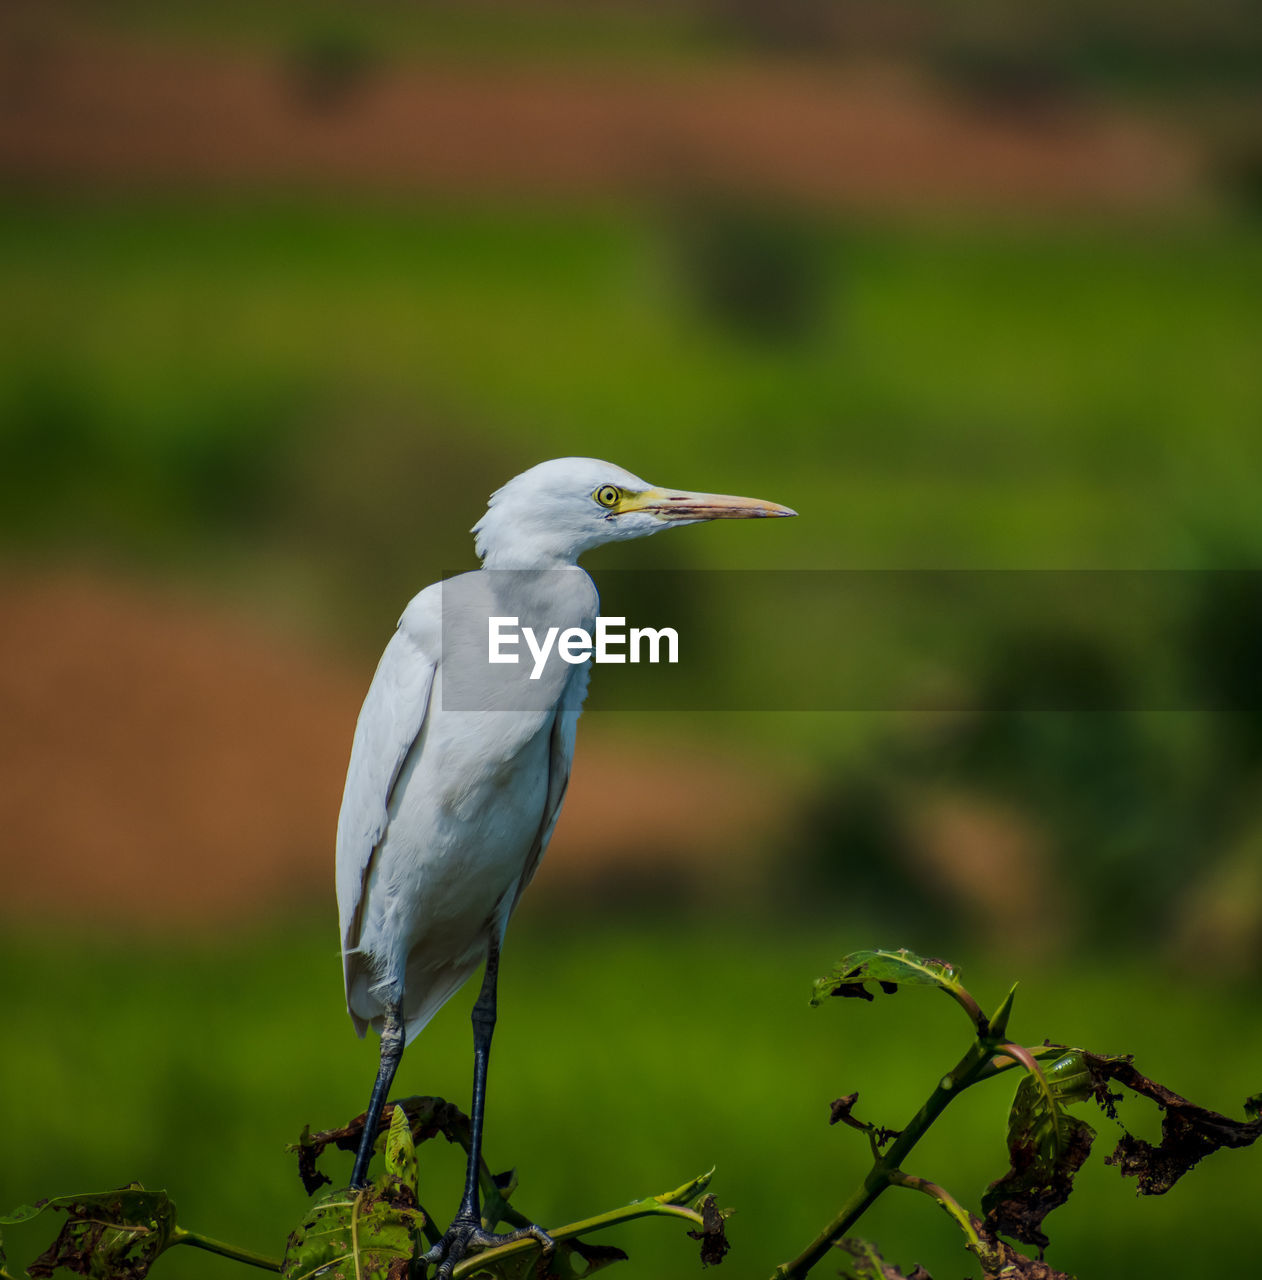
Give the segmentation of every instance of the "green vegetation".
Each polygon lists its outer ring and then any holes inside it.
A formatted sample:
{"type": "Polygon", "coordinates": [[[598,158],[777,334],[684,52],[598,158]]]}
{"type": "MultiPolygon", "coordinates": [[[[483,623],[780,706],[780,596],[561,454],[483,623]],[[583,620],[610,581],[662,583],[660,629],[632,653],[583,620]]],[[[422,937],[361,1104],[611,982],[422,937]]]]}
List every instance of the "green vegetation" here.
{"type": "MultiPolygon", "coordinates": [[[[925,1097],[940,1060],[957,1053],[960,1013],[949,1002],[915,992],[827,1013],[809,1009],[809,980],[866,934],[856,921],[809,928],[772,916],[717,921],[660,914],[652,926],[614,916],[598,922],[533,914],[528,904],[511,937],[492,1081],[487,1158],[495,1170],[517,1164],[531,1212],[552,1223],[659,1190],[664,1170],[719,1166],[712,1189],[738,1210],[727,1226],[739,1275],[764,1274],[814,1236],[867,1167],[865,1144],[828,1128],[829,1100],[858,1089],[861,1115],[899,1122],[910,1098],[925,1097]]],[[[265,1255],[277,1255],[276,1222],[298,1222],[309,1205],[285,1146],[303,1127],[340,1124],[358,1110],[374,1055],[351,1035],[340,1001],[331,920],[178,945],[9,932],[0,955],[12,1036],[0,1061],[0,1095],[8,1099],[0,1204],[6,1208],[45,1194],[138,1181],[169,1191],[185,1221],[265,1255]]],[[[1161,978],[1141,957],[1105,968],[1080,957],[1023,972],[1020,1026],[1116,1052],[1131,1051],[1175,1089],[1229,1115],[1256,1089],[1262,1039],[1251,989],[1161,978]]],[[[1051,1220],[1053,1265],[1122,1278],[1161,1274],[1171,1253],[1212,1225],[1217,1259],[1247,1258],[1253,1245],[1250,1180],[1240,1172],[1256,1153],[1225,1152],[1195,1170],[1164,1197],[1136,1201],[1114,1172],[1092,1160],[1079,1175],[1079,1194],[1051,1220]]],[[[915,1172],[979,1192],[1004,1169],[1006,1153],[991,1086],[960,1099],[917,1148],[915,1172]]],[[[962,1274],[969,1261],[945,1215],[889,1207],[884,1199],[863,1222],[890,1261],[921,1261],[935,1274],[962,1274]]],[[[441,1013],[404,1065],[401,1090],[467,1099],[470,1037],[464,993],[441,1013]]],[[[607,1237],[630,1252],[636,1274],[687,1275],[695,1264],[670,1229],[632,1223],[607,1237]]],[[[452,1213],[460,1190],[462,1153],[434,1142],[422,1150],[422,1175],[435,1216],[452,1213]]],[[[1010,972],[965,952],[972,992],[999,1003],[1010,972]]],[[[168,1264],[187,1277],[235,1277],[235,1264],[184,1250],[168,1264]]],[[[6,1232],[11,1264],[24,1264],[27,1237],[6,1232]]],[[[1152,1137],[1152,1116],[1124,1113],[1128,1127],[1152,1137]]],[[[331,1151],[321,1161],[332,1175],[351,1158],[331,1151]]],[[[1102,1147],[1114,1137],[1100,1121],[1102,1147]]]]}
{"type": "MultiPolygon", "coordinates": [[[[1254,351],[1262,237],[1250,227],[1139,232],[822,228],[810,233],[810,264],[828,285],[791,341],[764,340],[722,309],[732,286],[705,284],[724,261],[711,236],[699,251],[694,218],[474,213],[440,209],[9,204],[0,215],[0,258],[9,304],[0,323],[0,515],[8,538],[208,567],[260,589],[305,582],[313,621],[347,628],[349,577],[372,619],[390,611],[410,585],[471,560],[466,530],[484,493],[525,464],[563,452],[591,452],[683,484],[721,472],[733,489],[754,489],[773,458],[777,480],[807,517],[777,539],[698,538],[652,548],[660,563],[714,566],[1187,566],[1202,563],[1210,535],[1248,562],[1262,545],[1262,521],[1250,482],[1262,462],[1255,417],[1262,381],[1254,351]]],[[[798,247],[784,269],[804,270],[798,247]]]]}

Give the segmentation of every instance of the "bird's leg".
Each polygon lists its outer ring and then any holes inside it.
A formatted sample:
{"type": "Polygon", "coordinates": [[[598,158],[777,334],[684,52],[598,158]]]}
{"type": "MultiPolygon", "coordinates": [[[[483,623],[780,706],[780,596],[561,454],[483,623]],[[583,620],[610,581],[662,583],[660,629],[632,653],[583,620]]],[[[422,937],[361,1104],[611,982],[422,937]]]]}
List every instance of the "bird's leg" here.
{"type": "Polygon", "coordinates": [[[497,988],[499,953],[497,945],[489,948],[482,986],[471,1015],[474,1037],[474,1072],[470,1143],[464,1192],[458,1216],[480,1222],[479,1197],[479,1176],[485,1112],[485,1100],[490,1050],[497,1017],[497,988]]]}
{"type": "Polygon", "coordinates": [[[536,1239],[545,1254],[551,1253],[555,1244],[543,1229],[534,1225],[506,1233],[497,1233],[483,1229],[479,1204],[479,1178],[487,1076],[491,1043],[496,1019],[496,996],[499,956],[498,942],[491,942],[481,990],[472,1012],[474,1036],[474,1079],[470,1139],[464,1194],[455,1218],[442,1240],[424,1255],[424,1263],[437,1265],[435,1280],[447,1280],[455,1266],[472,1246],[491,1247],[527,1238],[536,1239]]]}
{"type": "Polygon", "coordinates": [[[368,1170],[382,1114],[404,1047],[404,1025],[401,1000],[396,1000],[386,1009],[381,1034],[380,1065],[364,1121],[364,1125],[350,1184],[352,1189],[361,1189],[368,1185],[368,1170]]]}

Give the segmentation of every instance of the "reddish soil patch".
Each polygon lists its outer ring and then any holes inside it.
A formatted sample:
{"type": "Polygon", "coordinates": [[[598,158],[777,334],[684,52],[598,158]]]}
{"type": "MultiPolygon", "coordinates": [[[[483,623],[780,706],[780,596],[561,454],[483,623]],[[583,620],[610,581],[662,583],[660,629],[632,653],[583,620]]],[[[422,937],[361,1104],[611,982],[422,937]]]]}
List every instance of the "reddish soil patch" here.
{"type": "MultiPolygon", "coordinates": [[[[371,671],[346,669],[242,619],[138,584],[78,575],[37,576],[9,573],[0,580],[0,828],[6,836],[0,862],[0,912],[12,918],[80,919],[122,927],[185,928],[322,901],[333,914],[333,837],[352,728],[371,671]]],[[[668,891],[686,862],[691,877],[718,860],[737,861],[784,812],[784,790],[747,767],[603,737],[584,723],[573,781],[556,839],[531,894],[555,892],[647,869],[668,891]]]]}
{"type": "Polygon", "coordinates": [[[21,38],[10,32],[0,104],[0,172],[17,181],[214,188],[296,186],[333,192],[387,190],[528,199],[626,198],[708,187],[832,208],[886,210],[954,207],[1100,213],[1185,207],[1198,195],[1194,159],[1186,143],[1146,121],[1086,107],[982,111],[935,90],[908,70],[838,68],[777,62],[647,68],[454,64],[449,60],[392,64],[321,96],[279,61],[261,56],[27,31],[21,38]]]}

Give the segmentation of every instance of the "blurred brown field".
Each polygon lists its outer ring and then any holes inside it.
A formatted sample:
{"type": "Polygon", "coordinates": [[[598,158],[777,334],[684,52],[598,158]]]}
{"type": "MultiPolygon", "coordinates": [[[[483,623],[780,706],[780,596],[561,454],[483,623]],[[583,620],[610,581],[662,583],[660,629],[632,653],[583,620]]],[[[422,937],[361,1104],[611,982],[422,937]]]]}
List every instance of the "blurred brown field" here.
{"type": "Polygon", "coordinates": [[[690,64],[591,65],[569,59],[519,65],[420,54],[327,77],[328,85],[273,55],[74,33],[32,35],[0,114],[0,165],[15,179],[119,190],[138,185],[218,190],[278,185],[309,192],[377,189],[395,193],[553,202],[661,198],[699,188],[823,209],[894,213],[925,209],[1081,215],[1184,214],[1206,198],[1195,145],[1177,128],[1120,106],[1051,95],[1044,101],[980,104],[936,84],[912,65],[861,59],[805,64],[742,57],[690,64]]]}
{"type": "MultiPolygon", "coordinates": [[[[329,831],[335,828],[348,744],[362,695],[363,672],[188,596],[106,576],[62,573],[6,576],[0,638],[3,780],[0,811],[11,851],[27,851],[5,863],[4,910],[12,915],[106,922],[116,929],[181,933],[263,921],[273,912],[322,905],[330,892],[329,831]]],[[[586,896],[617,892],[620,882],[663,879],[690,889],[720,862],[729,887],[738,877],[738,864],[790,820],[792,785],[720,750],[656,749],[598,732],[588,733],[567,801],[567,825],[550,850],[544,892],[586,896]]]]}

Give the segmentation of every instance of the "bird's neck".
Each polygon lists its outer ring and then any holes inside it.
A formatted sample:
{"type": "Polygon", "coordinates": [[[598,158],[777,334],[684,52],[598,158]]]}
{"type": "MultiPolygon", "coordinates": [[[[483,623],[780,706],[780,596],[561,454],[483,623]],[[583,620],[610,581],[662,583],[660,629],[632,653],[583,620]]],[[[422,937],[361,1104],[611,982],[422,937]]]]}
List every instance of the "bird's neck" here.
{"type": "Polygon", "coordinates": [[[565,553],[524,544],[490,548],[483,557],[482,568],[490,570],[556,570],[577,568],[577,554],[565,553]]]}

